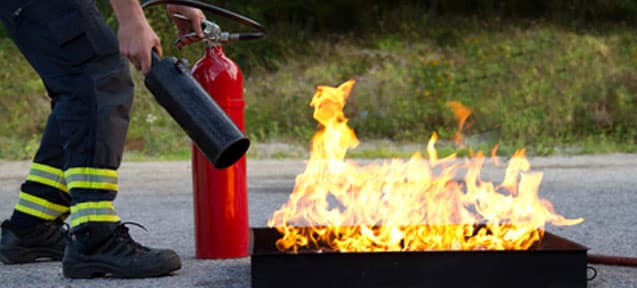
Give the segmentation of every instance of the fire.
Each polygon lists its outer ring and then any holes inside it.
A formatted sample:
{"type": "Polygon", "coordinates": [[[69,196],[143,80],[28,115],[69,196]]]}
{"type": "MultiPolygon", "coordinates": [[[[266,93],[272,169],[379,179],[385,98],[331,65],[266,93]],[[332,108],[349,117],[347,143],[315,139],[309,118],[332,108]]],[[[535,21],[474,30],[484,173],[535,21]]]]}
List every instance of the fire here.
{"type": "Polygon", "coordinates": [[[454,154],[440,160],[435,149],[436,133],[432,135],[427,147],[428,160],[416,152],[409,160],[394,159],[383,163],[361,166],[345,158],[348,149],[354,148],[360,143],[343,113],[345,101],[353,87],[354,79],[337,87],[319,86],[310,104],[315,108],[314,117],[323,127],[313,136],[311,156],[304,173],[297,176],[295,186],[287,203],[274,213],[267,225],[276,228],[283,236],[276,243],[279,250],[296,252],[302,249],[320,249],[347,252],[447,250],[514,250],[527,249],[542,237],[546,221],[556,225],[575,225],[584,219],[567,219],[555,212],[550,202],[537,196],[543,173],[532,172],[524,150],[517,151],[509,162],[504,180],[498,185],[479,179],[486,155],[478,151],[469,159],[457,159],[454,154]],[[463,181],[455,180],[461,171],[466,171],[463,181]]]}
{"type": "Polygon", "coordinates": [[[465,128],[466,121],[473,112],[473,110],[465,106],[461,103],[457,101],[451,101],[447,104],[452,110],[454,115],[454,119],[458,122],[458,128],[455,134],[454,138],[454,142],[460,146],[463,142],[464,138],[462,133],[465,128]]]}

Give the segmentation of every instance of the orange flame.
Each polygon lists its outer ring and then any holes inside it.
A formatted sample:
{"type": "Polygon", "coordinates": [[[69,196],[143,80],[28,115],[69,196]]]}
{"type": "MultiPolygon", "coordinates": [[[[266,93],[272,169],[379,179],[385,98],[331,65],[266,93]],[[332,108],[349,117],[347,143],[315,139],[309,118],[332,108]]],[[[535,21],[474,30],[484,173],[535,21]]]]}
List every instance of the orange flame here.
{"type": "Polygon", "coordinates": [[[499,146],[499,144],[496,144],[492,149],[490,155],[491,160],[497,168],[498,167],[500,166],[500,163],[497,157],[497,153],[499,146]]]}
{"type": "Polygon", "coordinates": [[[351,80],[337,87],[319,86],[311,104],[315,109],[314,117],[323,127],[313,138],[311,156],[304,173],[297,176],[294,189],[287,203],[274,213],[267,225],[275,228],[284,236],[275,243],[281,251],[297,252],[301,249],[323,249],[347,252],[382,251],[465,250],[480,249],[527,249],[542,237],[546,221],[558,225],[575,225],[584,219],[567,219],[555,213],[550,202],[537,196],[543,173],[529,171],[530,165],[523,150],[516,152],[509,163],[503,182],[499,185],[480,180],[480,172],[486,158],[482,152],[475,153],[471,159],[458,160],[454,155],[439,160],[435,147],[437,135],[433,134],[427,146],[428,160],[416,153],[408,160],[394,159],[384,163],[361,166],[345,158],[347,150],[356,147],[359,142],[343,113],[346,99],[355,82],[351,80]],[[466,170],[463,181],[455,180],[460,169],[466,170]]]}
{"type": "Polygon", "coordinates": [[[446,104],[452,109],[454,115],[454,119],[458,122],[458,128],[455,134],[454,138],[454,142],[458,145],[462,145],[464,140],[463,131],[465,128],[466,121],[471,114],[474,113],[472,109],[468,108],[461,103],[457,101],[451,101],[446,104]]]}

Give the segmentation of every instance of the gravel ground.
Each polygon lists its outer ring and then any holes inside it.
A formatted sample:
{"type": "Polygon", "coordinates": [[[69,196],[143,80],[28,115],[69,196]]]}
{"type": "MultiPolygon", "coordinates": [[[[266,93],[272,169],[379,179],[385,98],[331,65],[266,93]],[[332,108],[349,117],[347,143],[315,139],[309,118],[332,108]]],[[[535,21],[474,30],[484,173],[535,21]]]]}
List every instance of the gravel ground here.
{"type": "MultiPolygon", "coordinates": [[[[186,161],[173,162],[126,162],[120,170],[120,193],[115,204],[123,219],[141,222],[149,229],[150,234],[133,228],[132,233],[135,239],[150,246],[173,248],[182,256],[183,269],[172,276],[153,279],[133,280],[109,279],[85,280],[71,280],[63,278],[60,263],[42,263],[12,266],[0,266],[1,287],[210,287],[250,287],[250,258],[228,260],[198,260],[194,258],[193,220],[190,163],[186,161]]],[[[550,231],[590,247],[589,252],[637,257],[637,162],[637,155],[615,154],[611,155],[535,158],[530,160],[535,169],[543,171],[545,175],[540,194],[553,202],[558,212],[568,217],[585,217],[585,223],[570,227],[547,227],[550,231]]],[[[304,164],[303,160],[248,160],[250,220],[252,226],[264,226],[269,215],[286,201],[293,186],[294,177],[303,170],[304,164]]],[[[28,162],[0,162],[0,209],[2,218],[8,217],[15,203],[18,188],[29,167],[28,162]]],[[[637,268],[632,268],[595,265],[599,273],[596,279],[588,283],[588,287],[603,288],[637,287],[637,268]]],[[[502,174],[502,169],[490,168],[485,171],[483,178],[497,180],[502,174]]]]}

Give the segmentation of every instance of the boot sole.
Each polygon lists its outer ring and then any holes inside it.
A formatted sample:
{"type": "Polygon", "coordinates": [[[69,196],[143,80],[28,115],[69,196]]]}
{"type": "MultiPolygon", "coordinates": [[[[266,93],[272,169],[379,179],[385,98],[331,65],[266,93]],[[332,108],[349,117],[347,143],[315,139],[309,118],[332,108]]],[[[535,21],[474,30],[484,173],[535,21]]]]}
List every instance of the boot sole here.
{"type": "Polygon", "coordinates": [[[6,265],[19,264],[33,263],[37,262],[58,261],[62,260],[63,256],[63,252],[53,249],[44,247],[36,248],[30,248],[14,247],[9,249],[7,248],[0,248],[0,261],[6,265]]]}
{"type": "Polygon", "coordinates": [[[100,262],[81,261],[73,259],[64,259],[63,264],[63,274],[66,278],[81,279],[106,277],[119,278],[147,278],[164,276],[181,269],[181,262],[179,257],[172,257],[170,261],[166,261],[163,265],[142,270],[134,267],[122,267],[100,262]]]}

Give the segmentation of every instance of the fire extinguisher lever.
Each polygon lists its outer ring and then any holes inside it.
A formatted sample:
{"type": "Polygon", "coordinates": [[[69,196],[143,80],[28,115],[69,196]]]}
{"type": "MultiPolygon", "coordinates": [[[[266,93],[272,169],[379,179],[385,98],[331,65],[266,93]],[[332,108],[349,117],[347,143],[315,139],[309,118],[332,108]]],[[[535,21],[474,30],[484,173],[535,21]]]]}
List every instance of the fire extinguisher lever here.
{"type": "MultiPolygon", "coordinates": [[[[264,37],[266,35],[262,32],[238,33],[231,33],[222,31],[219,25],[212,21],[208,20],[203,20],[201,24],[202,26],[203,35],[205,35],[200,39],[210,43],[215,44],[225,44],[231,42],[245,40],[256,40],[264,37]]],[[[177,45],[186,39],[191,38],[196,38],[199,36],[194,32],[182,35],[176,40],[175,45],[177,45]]],[[[173,18],[188,21],[192,20],[183,15],[176,13],[171,15],[173,18]]]]}

